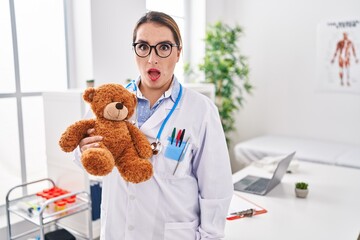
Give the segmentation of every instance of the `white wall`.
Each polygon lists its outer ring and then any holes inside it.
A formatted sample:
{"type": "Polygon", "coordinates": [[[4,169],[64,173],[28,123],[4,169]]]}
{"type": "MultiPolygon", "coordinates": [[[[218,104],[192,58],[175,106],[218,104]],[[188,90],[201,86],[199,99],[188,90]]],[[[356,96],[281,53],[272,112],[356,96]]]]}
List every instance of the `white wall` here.
{"type": "MultiPolygon", "coordinates": [[[[222,14],[219,18],[231,23],[239,23],[244,29],[245,35],[241,40],[241,48],[249,60],[251,72],[251,82],[256,86],[252,96],[248,96],[244,107],[237,116],[238,132],[234,137],[234,142],[245,140],[263,134],[276,134],[298,136],[360,145],[360,95],[318,91],[317,86],[316,66],[317,40],[317,24],[321,21],[355,17],[360,18],[360,1],[356,0],[331,1],[325,0],[312,1],[308,0],[300,1],[278,0],[227,0],[222,14]]],[[[360,56],[360,49],[357,49],[357,55],[360,56]]]]}
{"type": "Polygon", "coordinates": [[[73,57],[72,55],[74,63],[70,61],[70,72],[72,80],[74,80],[70,82],[70,88],[85,88],[86,84],[86,80],[93,79],[93,71],[92,67],[93,61],[92,50],[91,27],[90,0],[77,0],[75,1],[68,1],[71,6],[71,12],[72,24],[69,29],[72,35],[72,39],[69,39],[70,43],[69,44],[70,52],[74,53],[73,57]]]}
{"type": "Polygon", "coordinates": [[[140,17],[145,13],[146,9],[145,0],[128,1],[110,0],[103,0],[99,1],[91,1],[92,36],[93,54],[93,70],[96,85],[112,82],[121,83],[130,78],[132,79],[138,77],[138,72],[136,67],[132,50],[132,36],[133,28],[140,17]]]}
{"type": "MultiPolygon", "coordinates": [[[[205,53],[205,44],[203,40],[205,35],[206,21],[206,0],[198,0],[194,1],[190,0],[185,0],[185,8],[187,12],[185,14],[185,18],[188,19],[185,26],[185,31],[189,34],[182,33],[183,40],[184,46],[183,51],[184,57],[184,61],[191,64],[193,69],[197,69],[197,65],[201,60],[205,53]]],[[[193,78],[185,76],[185,82],[194,82],[205,79],[203,75],[199,74],[200,75],[193,78]]]]}

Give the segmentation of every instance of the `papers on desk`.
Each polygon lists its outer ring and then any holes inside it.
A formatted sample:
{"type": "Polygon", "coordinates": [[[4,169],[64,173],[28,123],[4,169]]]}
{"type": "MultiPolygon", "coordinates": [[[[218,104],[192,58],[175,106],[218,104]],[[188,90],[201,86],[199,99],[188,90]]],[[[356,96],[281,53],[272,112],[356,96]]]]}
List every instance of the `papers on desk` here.
{"type": "Polygon", "coordinates": [[[233,220],[240,219],[245,217],[249,217],[265,213],[267,213],[267,210],[260,206],[243,197],[239,194],[235,192],[232,198],[228,213],[227,220],[233,220]]]}

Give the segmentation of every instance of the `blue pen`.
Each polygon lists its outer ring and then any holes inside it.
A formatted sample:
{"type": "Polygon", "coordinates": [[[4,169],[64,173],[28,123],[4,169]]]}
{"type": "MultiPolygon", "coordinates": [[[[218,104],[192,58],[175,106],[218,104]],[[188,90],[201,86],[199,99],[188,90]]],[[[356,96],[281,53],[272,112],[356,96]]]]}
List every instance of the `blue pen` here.
{"type": "Polygon", "coordinates": [[[174,128],[172,132],[171,139],[171,144],[172,146],[175,136],[176,132],[176,128],[174,128]]]}

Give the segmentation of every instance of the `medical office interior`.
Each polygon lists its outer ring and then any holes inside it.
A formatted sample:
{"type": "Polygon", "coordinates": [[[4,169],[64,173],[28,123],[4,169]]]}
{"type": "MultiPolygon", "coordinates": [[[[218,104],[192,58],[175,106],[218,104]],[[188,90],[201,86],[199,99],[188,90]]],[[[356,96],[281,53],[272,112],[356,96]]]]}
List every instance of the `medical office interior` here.
{"type": "MultiPolygon", "coordinates": [[[[101,188],[101,179],[91,178],[72,162],[72,155],[61,152],[57,144],[61,132],[71,123],[82,118],[88,109],[81,96],[89,79],[95,79],[95,86],[110,82],[121,83],[138,76],[131,44],[133,26],[141,15],[148,10],[168,11],[178,22],[183,32],[184,49],[176,73],[184,84],[198,83],[200,79],[193,79],[183,76],[183,62],[199,63],[205,52],[203,39],[207,25],[219,21],[232,25],[239,24],[244,30],[238,44],[250,67],[249,79],[254,88],[251,94],[246,94],[244,104],[236,114],[236,130],[230,134],[229,152],[234,176],[255,163],[270,162],[280,156],[296,151],[291,173],[285,175],[282,182],[266,196],[241,195],[267,209],[267,214],[226,222],[225,239],[270,239],[315,239],[360,239],[360,189],[358,185],[360,173],[360,63],[354,60],[360,56],[360,2],[356,0],[319,0],[315,1],[257,0],[189,0],[155,1],[147,0],[125,1],[104,0],[100,1],[80,0],[51,1],[33,0],[0,0],[1,42],[0,47],[7,57],[0,57],[1,166],[0,201],[0,239],[8,239],[8,224],[7,212],[11,217],[11,235],[20,234],[35,226],[38,230],[39,226],[23,219],[16,214],[8,213],[7,207],[9,190],[16,186],[46,178],[52,179],[55,184],[68,191],[77,192],[85,199],[93,199],[93,204],[101,201],[95,196],[101,188]],[[330,64],[336,48],[334,44],[326,69],[334,68],[337,76],[325,86],[322,79],[330,76],[319,73],[322,50],[327,42],[321,42],[321,29],[328,22],[345,22],[354,24],[354,29],[349,37],[355,47],[356,54],[351,61],[351,85],[339,84],[337,62],[330,64]],[[297,180],[309,182],[310,193],[306,199],[297,199],[294,194],[294,184],[297,180]],[[340,215],[336,219],[328,218],[333,210],[340,215]],[[303,233],[295,234],[301,228],[305,229],[303,233]],[[260,228],[264,231],[253,231],[260,228]],[[93,193],[88,195],[82,191],[93,193]]],[[[91,235],[96,240],[99,235],[99,213],[94,213],[98,206],[92,205],[92,210],[86,205],[78,214],[61,219],[63,227],[70,226],[86,236],[91,235]]],[[[45,181],[18,188],[10,194],[14,198],[29,194],[38,187],[45,188],[50,185],[45,181]]],[[[18,239],[35,239],[40,235],[36,232],[18,239]]],[[[259,172],[263,172],[265,164],[258,164],[259,172]]]]}

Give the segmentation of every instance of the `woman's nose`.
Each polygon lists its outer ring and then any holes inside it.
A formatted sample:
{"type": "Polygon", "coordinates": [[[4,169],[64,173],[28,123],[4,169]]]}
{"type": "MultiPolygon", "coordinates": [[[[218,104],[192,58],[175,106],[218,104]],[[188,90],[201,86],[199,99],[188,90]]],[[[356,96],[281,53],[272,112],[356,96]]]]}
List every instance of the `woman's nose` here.
{"type": "Polygon", "coordinates": [[[156,53],[155,49],[154,49],[150,52],[148,60],[149,63],[153,63],[157,64],[158,62],[158,57],[156,53]]]}

